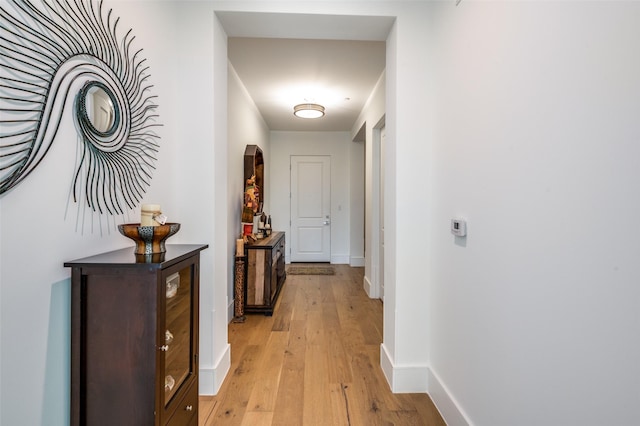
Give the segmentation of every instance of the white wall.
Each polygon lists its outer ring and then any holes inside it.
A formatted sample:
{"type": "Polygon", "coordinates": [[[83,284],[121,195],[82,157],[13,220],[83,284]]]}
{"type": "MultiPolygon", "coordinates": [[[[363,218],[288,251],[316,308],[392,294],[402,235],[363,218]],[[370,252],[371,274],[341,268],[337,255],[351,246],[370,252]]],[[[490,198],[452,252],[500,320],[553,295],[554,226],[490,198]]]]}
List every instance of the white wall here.
{"type": "Polygon", "coordinates": [[[349,241],[349,265],[353,267],[365,267],[365,234],[364,230],[365,222],[365,142],[353,142],[349,144],[349,186],[350,190],[349,197],[349,210],[350,214],[349,221],[350,226],[349,241]]]}
{"type": "MultiPolygon", "coordinates": [[[[639,4],[631,2],[480,2],[463,0],[457,8],[454,2],[109,2],[124,28],[133,28],[148,60],[160,104],[162,147],[148,201],[158,202],[184,227],[171,241],[211,243],[201,256],[201,391],[213,393],[224,377],[229,360],[227,337],[229,267],[232,185],[228,177],[227,84],[226,34],[213,14],[217,10],[397,16],[396,24],[388,38],[385,103],[387,136],[387,251],[382,363],[394,391],[429,390],[450,424],[504,425],[517,424],[639,424],[637,415],[640,347],[637,229],[613,226],[638,216],[637,183],[639,84],[639,4]],[[448,231],[450,217],[461,214],[470,221],[467,241],[456,241],[448,231]],[[427,229],[417,238],[415,212],[420,212],[427,229]]],[[[75,136],[71,122],[63,122],[61,138],[34,174],[0,201],[1,248],[0,301],[2,424],[68,424],[69,272],[62,267],[63,261],[130,244],[112,230],[116,223],[137,217],[137,213],[76,233],[75,219],[65,216],[75,136]]]]}
{"type": "MultiPolygon", "coordinates": [[[[230,211],[227,224],[228,232],[228,249],[231,260],[235,254],[235,241],[242,233],[240,222],[245,185],[244,184],[244,152],[247,145],[257,145],[262,149],[265,162],[265,188],[269,186],[270,142],[270,134],[267,126],[250,96],[230,63],[229,66],[228,91],[228,163],[229,188],[228,205],[230,211]]],[[[227,290],[229,303],[228,310],[228,319],[233,318],[233,304],[234,290],[233,279],[228,279],[227,290]]],[[[265,191],[264,210],[269,213],[271,191],[265,191]]],[[[229,277],[233,278],[233,262],[229,262],[229,277]]]]}
{"type": "MultiPolygon", "coordinates": [[[[232,196],[228,174],[227,77],[226,33],[214,15],[216,10],[370,16],[398,16],[398,25],[387,42],[387,123],[390,165],[404,164],[397,181],[400,189],[420,178],[422,170],[410,166],[421,152],[424,141],[417,139],[425,115],[420,88],[414,84],[425,77],[424,26],[425,4],[417,2],[142,2],[113,0],[104,5],[122,18],[120,28],[132,28],[149,63],[160,105],[162,146],[153,183],[144,201],[161,203],[171,218],[184,224],[172,242],[207,242],[211,247],[202,253],[201,274],[200,361],[201,393],[214,393],[223,380],[230,362],[227,333],[230,248],[228,224],[234,213],[228,202],[232,196]]],[[[2,243],[1,297],[2,379],[2,424],[68,424],[68,304],[69,272],[62,267],[63,261],[131,244],[113,231],[115,224],[138,217],[135,208],[128,218],[117,218],[101,225],[112,233],[76,232],[73,219],[64,219],[69,184],[63,170],[75,153],[69,145],[57,144],[43,164],[24,183],[1,199],[2,243]],[[40,214],[42,204],[48,207],[46,216],[40,214]],[[39,268],[29,265],[34,258],[39,268]],[[37,228],[25,226],[37,222],[37,228]]],[[[385,356],[392,375],[408,365],[427,364],[423,340],[414,337],[412,325],[426,323],[424,269],[412,238],[396,245],[396,228],[406,236],[414,227],[408,222],[390,228],[389,284],[385,316],[385,356]],[[396,310],[396,289],[404,306],[396,310]],[[403,259],[402,268],[394,268],[396,259],[403,259]]],[[[400,222],[407,208],[423,209],[423,200],[405,206],[406,196],[390,204],[389,220],[400,222]]],[[[74,138],[72,125],[66,122],[62,130],[64,143],[74,138]]],[[[295,29],[276,28],[282,35],[296,37],[295,29]]],[[[349,229],[345,229],[346,247],[337,254],[348,256],[349,229]]],[[[348,203],[348,193],[340,202],[348,203]]],[[[317,31],[332,31],[324,26],[317,31]]],[[[394,189],[396,180],[388,182],[394,189]]]]}
{"type": "MultiPolygon", "coordinates": [[[[139,207],[121,216],[108,218],[80,209],[80,222],[76,221],[79,205],[68,200],[76,153],[77,136],[73,122],[73,97],[76,93],[71,93],[64,112],[58,136],[45,159],[26,180],[0,199],[0,255],[2,262],[0,281],[1,394],[0,423],[4,425],[69,425],[70,290],[69,269],[63,267],[64,262],[108,250],[132,246],[132,242],[118,233],[116,224],[139,221],[139,207]]],[[[184,217],[185,208],[176,193],[178,164],[189,149],[189,140],[183,137],[185,132],[174,116],[175,94],[170,82],[183,78],[182,71],[173,66],[176,58],[166,54],[175,50],[172,28],[179,23],[166,7],[151,7],[141,4],[114,4],[114,13],[122,18],[118,28],[120,33],[133,27],[136,38],[134,46],[145,48],[142,54],[150,68],[152,92],[158,96],[160,121],[165,126],[158,129],[161,146],[151,186],[142,202],[158,202],[172,221],[182,222],[185,226],[171,241],[176,242],[209,242],[206,237],[188,238],[190,224],[184,217]],[[149,20],[138,20],[138,16],[146,16],[149,20]]],[[[192,89],[183,85],[185,91],[192,89]]]]}
{"type": "Polygon", "coordinates": [[[428,224],[431,220],[430,200],[432,188],[432,169],[429,161],[432,142],[433,116],[431,106],[430,82],[432,78],[431,44],[425,24],[430,16],[430,3],[404,3],[398,11],[398,19],[387,40],[387,56],[385,102],[385,118],[386,138],[384,154],[385,162],[385,188],[384,217],[385,221],[384,314],[383,343],[381,349],[381,365],[394,392],[419,392],[427,390],[429,319],[429,295],[431,255],[429,227],[420,228],[420,224],[428,224]],[[424,325],[416,337],[416,331],[420,324],[424,325]]]}
{"type": "Polygon", "coordinates": [[[380,163],[381,151],[379,128],[384,122],[385,116],[385,77],[387,73],[383,72],[352,129],[352,134],[356,137],[361,128],[365,127],[364,143],[365,181],[364,196],[365,200],[364,219],[366,225],[364,237],[365,268],[363,282],[365,290],[370,297],[380,297],[380,268],[379,264],[380,194],[380,163]]]}
{"type": "MultiPolygon", "coordinates": [[[[296,155],[327,155],[331,157],[331,263],[349,263],[350,223],[350,169],[351,141],[349,132],[297,132],[271,131],[271,159],[268,165],[271,178],[269,189],[271,196],[271,206],[272,226],[274,230],[285,231],[287,241],[290,241],[290,228],[289,224],[290,212],[290,157],[296,155]]],[[[290,263],[290,245],[286,251],[286,261],[290,263]]]]}
{"type": "MultiPolygon", "coordinates": [[[[434,6],[433,35],[438,50],[434,62],[437,72],[436,142],[433,153],[434,187],[432,223],[433,285],[431,291],[431,391],[438,403],[443,384],[473,425],[640,425],[640,363],[640,270],[638,261],[640,229],[632,224],[640,214],[639,184],[640,132],[640,4],[632,2],[463,2],[456,8],[444,3],[434,6]],[[449,219],[457,214],[469,220],[467,241],[454,238],[449,231],[449,219]]],[[[454,409],[449,412],[450,425],[466,423],[454,409]]],[[[451,409],[445,401],[440,408],[451,409]]]]}

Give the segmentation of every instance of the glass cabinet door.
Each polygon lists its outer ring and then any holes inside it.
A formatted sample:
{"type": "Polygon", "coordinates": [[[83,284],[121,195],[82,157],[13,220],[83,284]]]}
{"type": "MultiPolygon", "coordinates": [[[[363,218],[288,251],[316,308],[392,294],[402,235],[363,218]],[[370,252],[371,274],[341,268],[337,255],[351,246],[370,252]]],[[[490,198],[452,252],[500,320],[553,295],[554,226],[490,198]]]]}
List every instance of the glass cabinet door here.
{"type": "Polygon", "coordinates": [[[180,387],[193,371],[192,360],[192,317],[192,264],[166,277],[166,301],[164,346],[163,351],[164,355],[165,379],[164,405],[167,406],[180,387]]]}

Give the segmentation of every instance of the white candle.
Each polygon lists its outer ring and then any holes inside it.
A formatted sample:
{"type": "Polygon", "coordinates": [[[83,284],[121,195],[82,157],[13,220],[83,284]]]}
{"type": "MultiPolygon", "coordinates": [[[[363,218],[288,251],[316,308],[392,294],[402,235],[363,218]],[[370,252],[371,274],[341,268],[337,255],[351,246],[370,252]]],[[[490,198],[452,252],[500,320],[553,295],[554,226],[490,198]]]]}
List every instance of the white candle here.
{"type": "Polygon", "coordinates": [[[154,220],[154,216],[161,214],[161,210],[160,205],[156,204],[143,204],[141,207],[141,219],[140,226],[156,226],[160,224],[154,220]]]}
{"type": "Polygon", "coordinates": [[[236,256],[244,256],[244,240],[242,239],[237,239],[236,242],[236,256]]]}

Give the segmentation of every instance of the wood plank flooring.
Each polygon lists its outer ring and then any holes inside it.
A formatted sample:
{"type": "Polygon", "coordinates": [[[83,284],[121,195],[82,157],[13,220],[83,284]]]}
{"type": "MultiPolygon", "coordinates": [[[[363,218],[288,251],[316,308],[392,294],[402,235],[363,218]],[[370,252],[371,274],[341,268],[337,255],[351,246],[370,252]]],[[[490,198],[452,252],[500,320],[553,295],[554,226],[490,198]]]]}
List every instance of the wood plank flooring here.
{"type": "Polygon", "coordinates": [[[337,275],[288,275],[273,316],[250,314],[244,323],[231,323],[228,330],[231,347],[231,368],[217,396],[200,396],[199,426],[250,425],[334,426],[411,425],[441,426],[445,424],[427,394],[392,394],[379,365],[379,353],[382,340],[382,301],[368,298],[363,289],[363,268],[352,268],[346,265],[335,265],[337,275]]]}

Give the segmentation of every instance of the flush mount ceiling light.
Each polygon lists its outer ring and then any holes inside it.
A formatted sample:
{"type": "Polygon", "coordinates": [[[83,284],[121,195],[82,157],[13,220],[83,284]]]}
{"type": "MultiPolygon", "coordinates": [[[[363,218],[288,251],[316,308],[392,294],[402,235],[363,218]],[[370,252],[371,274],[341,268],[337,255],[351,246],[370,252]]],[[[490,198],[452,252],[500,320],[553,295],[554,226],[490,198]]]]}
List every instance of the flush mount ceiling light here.
{"type": "Polygon", "coordinates": [[[325,115],[324,114],[325,108],[319,104],[309,103],[304,103],[306,104],[301,104],[294,106],[294,116],[301,118],[319,118],[325,115]]]}

